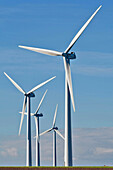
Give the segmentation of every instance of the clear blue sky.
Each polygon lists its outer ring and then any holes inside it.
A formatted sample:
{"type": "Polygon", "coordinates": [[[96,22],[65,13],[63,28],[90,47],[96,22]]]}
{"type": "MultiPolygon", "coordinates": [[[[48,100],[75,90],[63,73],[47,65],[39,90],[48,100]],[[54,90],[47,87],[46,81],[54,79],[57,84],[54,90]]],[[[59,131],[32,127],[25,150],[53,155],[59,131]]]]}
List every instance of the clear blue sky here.
{"type": "MultiPolygon", "coordinates": [[[[35,92],[36,96],[32,101],[32,112],[35,111],[45,90],[48,89],[47,94],[40,110],[45,115],[41,120],[41,131],[45,130],[51,126],[54,112],[56,104],[59,104],[57,119],[57,124],[60,129],[64,129],[64,69],[62,57],[54,57],[43,55],[33,52],[18,48],[18,45],[24,45],[51,49],[61,51],[65,50],[74,36],[95,10],[101,5],[103,5],[101,9],[89,25],[72,49],[77,55],[77,59],[71,62],[71,66],[73,86],[74,96],[76,107],[76,112],[72,112],[72,128],[88,128],[113,127],[113,46],[112,48],[113,40],[113,0],[99,0],[75,0],[77,1],[69,0],[53,0],[55,1],[49,0],[22,0],[18,1],[10,0],[12,1],[5,0],[0,2],[0,78],[0,112],[1,116],[0,121],[0,135],[6,139],[7,134],[16,136],[18,132],[20,120],[20,116],[18,112],[22,110],[23,96],[9,81],[3,74],[4,71],[16,81],[26,91],[28,91],[38,84],[56,75],[56,79],[35,92]]],[[[26,117],[23,123],[22,135],[26,135],[26,117]]],[[[35,128],[33,119],[32,124],[32,130],[36,129],[35,128]]]]}

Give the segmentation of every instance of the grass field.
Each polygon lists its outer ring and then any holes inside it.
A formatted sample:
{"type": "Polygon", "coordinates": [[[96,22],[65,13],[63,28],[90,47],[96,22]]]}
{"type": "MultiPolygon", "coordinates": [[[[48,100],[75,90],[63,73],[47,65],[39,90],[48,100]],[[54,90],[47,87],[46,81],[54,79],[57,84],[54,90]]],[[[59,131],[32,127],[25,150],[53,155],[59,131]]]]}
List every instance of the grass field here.
{"type": "Polygon", "coordinates": [[[90,166],[84,167],[86,166],[83,166],[79,167],[0,167],[0,170],[35,170],[39,169],[40,170],[101,170],[102,169],[109,170],[113,169],[113,167],[105,166],[98,166],[100,167],[94,166],[90,166]]]}

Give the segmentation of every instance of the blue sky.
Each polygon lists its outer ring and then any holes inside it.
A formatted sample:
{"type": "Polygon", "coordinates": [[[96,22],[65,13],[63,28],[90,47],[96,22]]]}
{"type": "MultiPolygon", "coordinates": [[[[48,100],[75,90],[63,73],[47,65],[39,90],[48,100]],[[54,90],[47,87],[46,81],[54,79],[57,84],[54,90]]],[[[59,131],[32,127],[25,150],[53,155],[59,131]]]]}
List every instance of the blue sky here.
{"type": "MultiPolygon", "coordinates": [[[[113,127],[113,62],[113,50],[112,46],[113,42],[113,24],[112,20],[113,16],[113,4],[112,0],[106,1],[108,0],[79,0],[75,1],[71,0],[53,0],[45,1],[30,0],[16,1],[12,0],[9,3],[9,0],[0,1],[0,75],[0,102],[1,110],[0,127],[1,125],[0,135],[1,141],[6,140],[10,135],[19,140],[18,136],[18,132],[20,120],[20,116],[18,112],[22,109],[23,96],[9,81],[3,74],[4,71],[16,81],[26,91],[28,91],[38,84],[56,75],[56,79],[52,81],[35,92],[36,97],[32,101],[32,112],[35,111],[45,90],[48,89],[47,94],[40,110],[45,115],[40,121],[41,127],[41,131],[45,130],[51,126],[53,119],[54,112],[56,104],[59,103],[57,121],[58,128],[64,130],[64,69],[62,57],[52,57],[25,50],[18,48],[18,45],[24,45],[51,49],[61,51],[65,50],[74,36],[95,10],[101,5],[103,5],[101,9],[89,25],[72,49],[77,55],[77,59],[71,62],[71,67],[73,82],[73,88],[76,107],[76,112],[72,112],[72,127],[74,128],[87,129],[94,128],[99,129],[105,127],[109,130],[109,128],[113,127]]],[[[25,137],[26,131],[26,117],[23,123],[21,134],[25,137]]],[[[34,121],[32,119],[32,130],[35,131],[34,121]]],[[[16,159],[14,164],[19,164],[16,159]]],[[[14,148],[10,151],[14,152],[14,148]]],[[[6,165],[9,164],[7,160],[6,165]]],[[[113,148],[113,142],[111,146],[113,148]]]]}

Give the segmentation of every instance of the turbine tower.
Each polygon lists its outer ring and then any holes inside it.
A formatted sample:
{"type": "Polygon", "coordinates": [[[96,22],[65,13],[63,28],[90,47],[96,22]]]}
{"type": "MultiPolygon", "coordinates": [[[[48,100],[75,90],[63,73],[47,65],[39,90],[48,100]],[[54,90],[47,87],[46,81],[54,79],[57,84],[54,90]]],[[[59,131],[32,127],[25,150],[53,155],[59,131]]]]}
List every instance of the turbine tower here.
{"type": "MultiPolygon", "coordinates": [[[[39,133],[40,135],[39,131],[40,133],[39,122],[39,118],[44,116],[42,115],[44,114],[40,113],[38,114],[40,107],[42,103],[47,92],[47,90],[46,90],[41,100],[35,113],[31,113],[31,116],[34,116],[35,120],[36,130],[36,137],[37,135],[36,140],[36,166],[40,166],[40,138],[39,133]]],[[[26,115],[27,115],[27,112],[23,113],[26,115]]],[[[21,113],[22,115],[22,112],[18,112],[21,113]]]]}
{"type": "Polygon", "coordinates": [[[43,116],[43,114],[42,113],[38,114],[40,107],[47,92],[47,89],[43,96],[40,102],[36,111],[34,115],[36,128],[36,137],[37,135],[36,142],[36,166],[40,166],[40,135],[39,137],[40,132],[39,129],[40,131],[39,126],[39,118],[43,116]]]}
{"type": "MultiPolygon", "coordinates": [[[[55,126],[56,120],[56,116],[58,107],[58,103],[55,110],[55,112],[53,122],[52,128],[49,129],[41,133],[40,136],[41,136],[53,130],[53,166],[56,166],[57,165],[56,156],[56,132],[60,137],[61,135],[61,139],[62,138],[65,140],[62,134],[58,131],[58,127],[55,126]]],[[[37,139],[37,136],[36,137],[37,139]]]]}
{"type": "Polygon", "coordinates": [[[32,47],[22,46],[19,45],[20,48],[22,48],[26,49],[40,53],[49,55],[54,56],[61,56],[63,57],[65,72],[65,166],[72,166],[72,144],[71,127],[71,101],[72,103],[72,104],[74,112],[75,112],[75,107],[73,94],[72,83],[71,77],[70,62],[71,59],[76,59],[76,56],[74,52],[69,53],[69,52],[73,46],[77,41],[78,39],[86,28],[91,21],[100,9],[103,6],[99,6],[98,8],[93,14],[87,21],[75,36],[72,40],[68,47],[67,48],[64,52],[60,52],[46,49],[36,48],[32,47]]]}
{"type": "Polygon", "coordinates": [[[32,166],[32,157],[31,142],[31,120],[30,116],[31,118],[30,113],[30,99],[31,97],[35,97],[35,94],[33,92],[44,85],[45,84],[49,82],[50,81],[56,77],[53,77],[50,79],[38,85],[28,92],[27,93],[13,80],[4,72],[4,73],[6,76],[19,91],[23,93],[25,97],[24,98],[22,113],[20,125],[19,132],[19,136],[20,134],[22,125],[25,111],[26,107],[27,104],[27,148],[26,161],[26,165],[28,166],[32,166]]]}

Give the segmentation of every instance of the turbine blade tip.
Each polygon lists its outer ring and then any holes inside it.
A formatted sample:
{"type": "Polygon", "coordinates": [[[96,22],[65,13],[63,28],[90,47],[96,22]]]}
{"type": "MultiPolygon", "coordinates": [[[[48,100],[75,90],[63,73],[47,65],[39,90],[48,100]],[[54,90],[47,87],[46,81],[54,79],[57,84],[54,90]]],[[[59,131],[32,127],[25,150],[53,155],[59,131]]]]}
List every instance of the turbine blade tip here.
{"type": "Polygon", "coordinates": [[[98,9],[99,11],[101,9],[102,5],[100,5],[98,9]]]}
{"type": "Polygon", "coordinates": [[[18,45],[19,48],[24,48],[26,46],[18,45]]]}
{"type": "Polygon", "coordinates": [[[73,110],[75,113],[75,105],[73,105],[73,110]]]}
{"type": "Polygon", "coordinates": [[[6,77],[9,77],[5,71],[4,74],[6,77]]]}
{"type": "Polygon", "coordinates": [[[46,89],[45,93],[47,93],[48,89],[46,89]]]}

